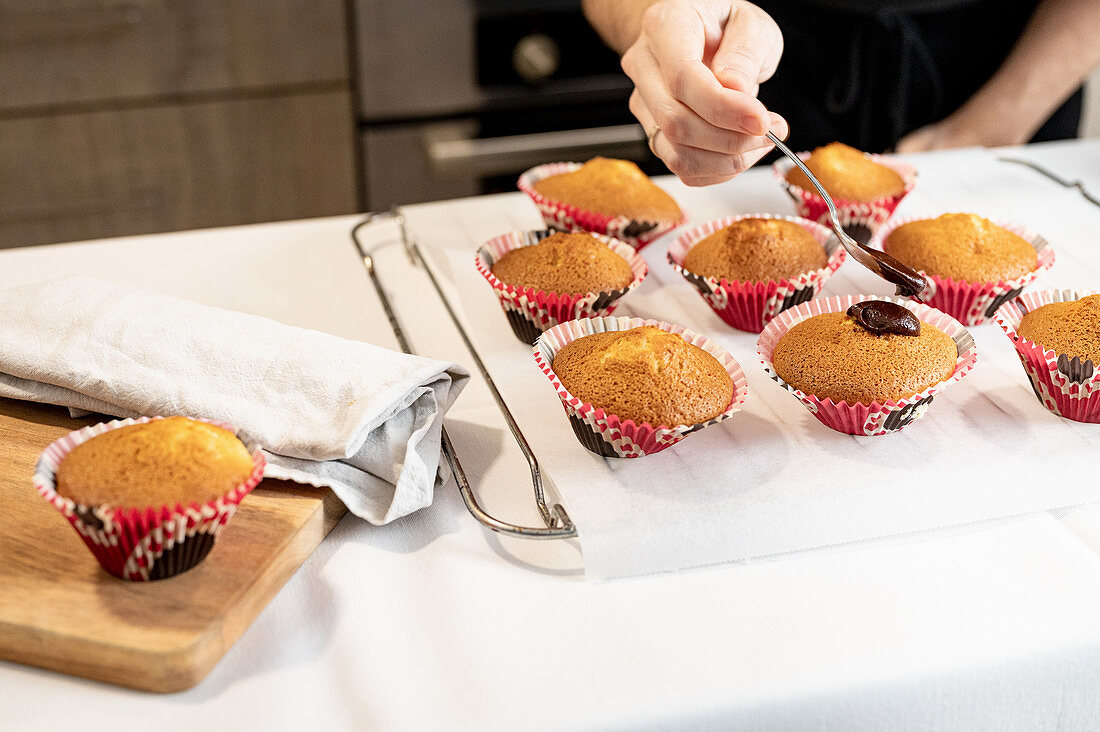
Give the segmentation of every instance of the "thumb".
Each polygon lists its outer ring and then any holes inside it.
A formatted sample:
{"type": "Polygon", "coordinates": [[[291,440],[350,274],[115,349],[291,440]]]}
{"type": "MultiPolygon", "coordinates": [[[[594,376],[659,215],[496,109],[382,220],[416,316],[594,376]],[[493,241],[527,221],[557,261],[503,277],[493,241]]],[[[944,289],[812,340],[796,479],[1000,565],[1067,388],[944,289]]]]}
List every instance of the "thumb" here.
{"type": "Polygon", "coordinates": [[[747,93],[753,94],[759,83],[769,78],[774,73],[783,50],[783,41],[780,29],[764,11],[748,2],[738,2],[731,10],[718,48],[711,61],[711,68],[722,85],[728,88],[747,93]]]}

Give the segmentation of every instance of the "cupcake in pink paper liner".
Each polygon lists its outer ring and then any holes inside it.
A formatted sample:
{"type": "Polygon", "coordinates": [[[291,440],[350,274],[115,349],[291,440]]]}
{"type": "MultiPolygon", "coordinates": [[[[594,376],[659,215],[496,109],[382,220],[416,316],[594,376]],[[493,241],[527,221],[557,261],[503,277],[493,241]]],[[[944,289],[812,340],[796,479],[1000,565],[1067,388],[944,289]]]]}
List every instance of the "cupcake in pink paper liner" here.
{"type": "Polygon", "coordinates": [[[726,419],[739,411],[749,392],[744,372],[730,354],[708,338],[677,325],[639,318],[605,317],[565,322],[543,333],[533,348],[536,364],[549,379],[562,402],[575,435],[584,447],[601,456],[631,458],[657,453],[708,426],[726,419]],[[576,395],[564,384],[569,383],[576,395]]]}
{"type": "Polygon", "coordinates": [[[608,315],[614,310],[619,300],[642,282],[648,271],[647,263],[631,246],[607,236],[585,232],[556,232],[549,230],[510,232],[491,239],[478,249],[474,265],[492,287],[517,338],[531,346],[545,329],[570,320],[608,315]]]}
{"type": "Polygon", "coordinates": [[[837,431],[857,435],[881,435],[897,431],[924,415],[936,395],[968,374],[978,358],[972,335],[956,319],[926,305],[897,297],[846,295],[809,301],[781,313],[760,333],[757,350],[766,373],[800,400],[820,422],[837,431]]]}
{"type": "Polygon", "coordinates": [[[245,496],[262,480],[266,460],[258,449],[250,455],[227,424],[186,419],[158,417],[109,421],[74,431],[50,444],[39,457],[33,478],[34,487],[67,519],[106,572],[126,580],[147,581],[168,578],[192,568],[204,559],[245,496]]]}
{"type": "Polygon", "coordinates": [[[1100,360],[1100,296],[1093,291],[1061,290],[1040,290],[1023,294],[1003,304],[993,317],[1012,341],[1037,398],[1049,411],[1077,422],[1100,423],[1100,373],[1095,366],[1100,360]]]}
{"type": "Polygon", "coordinates": [[[639,249],[685,222],[686,218],[675,200],[652,182],[633,162],[597,157],[584,164],[566,162],[545,164],[526,171],[518,180],[518,187],[534,201],[549,228],[567,231],[580,229],[613,237],[639,249]]]}
{"type": "MultiPolygon", "coordinates": [[[[833,143],[812,152],[798,153],[798,157],[810,167],[837,207],[839,220],[846,232],[856,241],[866,244],[881,225],[888,220],[902,200],[915,186],[917,175],[915,168],[893,157],[863,153],[842,143],[833,143]]],[[[824,200],[809,180],[789,159],[781,157],[772,167],[774,177],[792,199],[799,216],[826,225],[830,225],[829,210],[824,200]]]]}
{"type": "Polygon", "coordinates": [[[951,315],[966,325],[979,325],[989,320],[1003,303],[1017,296],[1042,273],[1054,265],[1055,252],[1045,239],[1023,225],[1006,221],[992,221],[972,214],[950,213],[935,217],[906,217],[891,221],[878,232],[871,242],[872,247],[879,248],[925,275],[931,287],[920,298],[927,304],[951,315]]]}
{"type": "Polygon", "coordinates": [[[759,333],[779,312],[813,298],[845,260],[846,252],[835,235],[826,227],[803,218],[765,214],[748,214],[711,221],[684,232],[670,245],[667,256],[672,267],[693,285],[707,303],[727,324],[744,331],[759,333]]]}

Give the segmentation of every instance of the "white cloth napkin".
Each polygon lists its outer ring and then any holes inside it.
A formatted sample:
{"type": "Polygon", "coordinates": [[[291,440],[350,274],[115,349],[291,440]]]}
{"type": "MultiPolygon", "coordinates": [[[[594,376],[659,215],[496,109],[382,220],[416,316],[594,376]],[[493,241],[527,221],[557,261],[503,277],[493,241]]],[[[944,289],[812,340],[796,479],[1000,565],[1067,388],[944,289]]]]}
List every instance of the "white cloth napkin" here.
{"type": "Polygon", "coordinates": [[[118,416],[179,415],[225,421],[235,426],[246,444],[263,446],[269,462],[267,476],[331,487],[352,512],[375,524],[386,523],[430,504],[439,471],[441,419],[467,381],[469,373],[455,364],[404,354],[251,315],[209,307],[90,277],[74,277],[22,286],[0,292],[0,395],[118,416]]]}

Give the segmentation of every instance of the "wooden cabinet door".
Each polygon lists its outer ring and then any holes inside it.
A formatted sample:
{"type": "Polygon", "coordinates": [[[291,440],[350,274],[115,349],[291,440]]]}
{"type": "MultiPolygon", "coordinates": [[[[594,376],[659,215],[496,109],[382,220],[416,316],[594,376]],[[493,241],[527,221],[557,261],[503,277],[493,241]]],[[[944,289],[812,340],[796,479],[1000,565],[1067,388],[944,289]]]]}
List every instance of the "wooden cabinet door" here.
{"type": "Polygon", "coordinates": [[[57,110],[96,102],[156,98],[205,92],[282,87],[321,82],[348,81],[346,10],[343,0],[0,0],[0,110],[22,109],[57,110]]]}
{"type": "Polygon", "coordinates": [[[0,120],[0,247],[346,213],[357,210],[353,121],[349,91],[338,91],[223,101],[202,102],[0,120]]]}

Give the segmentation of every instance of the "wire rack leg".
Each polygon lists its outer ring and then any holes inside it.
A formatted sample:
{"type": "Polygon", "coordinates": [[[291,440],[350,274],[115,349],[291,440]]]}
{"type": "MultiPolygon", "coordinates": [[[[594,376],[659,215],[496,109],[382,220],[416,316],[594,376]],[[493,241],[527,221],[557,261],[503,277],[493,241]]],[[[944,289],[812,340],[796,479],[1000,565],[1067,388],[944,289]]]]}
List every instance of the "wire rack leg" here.
{"type": "Polygon", "coordinates": [[[398,208],[387,212],[369,214],[351,230],[352,240],[382,304],[389,323],[402,350],[411,354],[411,348],[382,285],[374,259],[360,239],[359,234],[366,226],[383,219],[392,219],[397,223],[405,250],[411,262],[424,270],[485,381],[512,434],[528,462],[536,504],[546,527],[523,527],[503,521],[492,516],[482,508],[463,468],[445,426],[442,430],[442,451],[454,476],[467,509],[483,526],[500,533],[530,539],[554,539],[575,537],[577,532],[564,507],[557,503],[551,507],[547,504],[540,467],[528,443],[440,284],[417,245],[408,235],[404,216],[398,208]]]}

